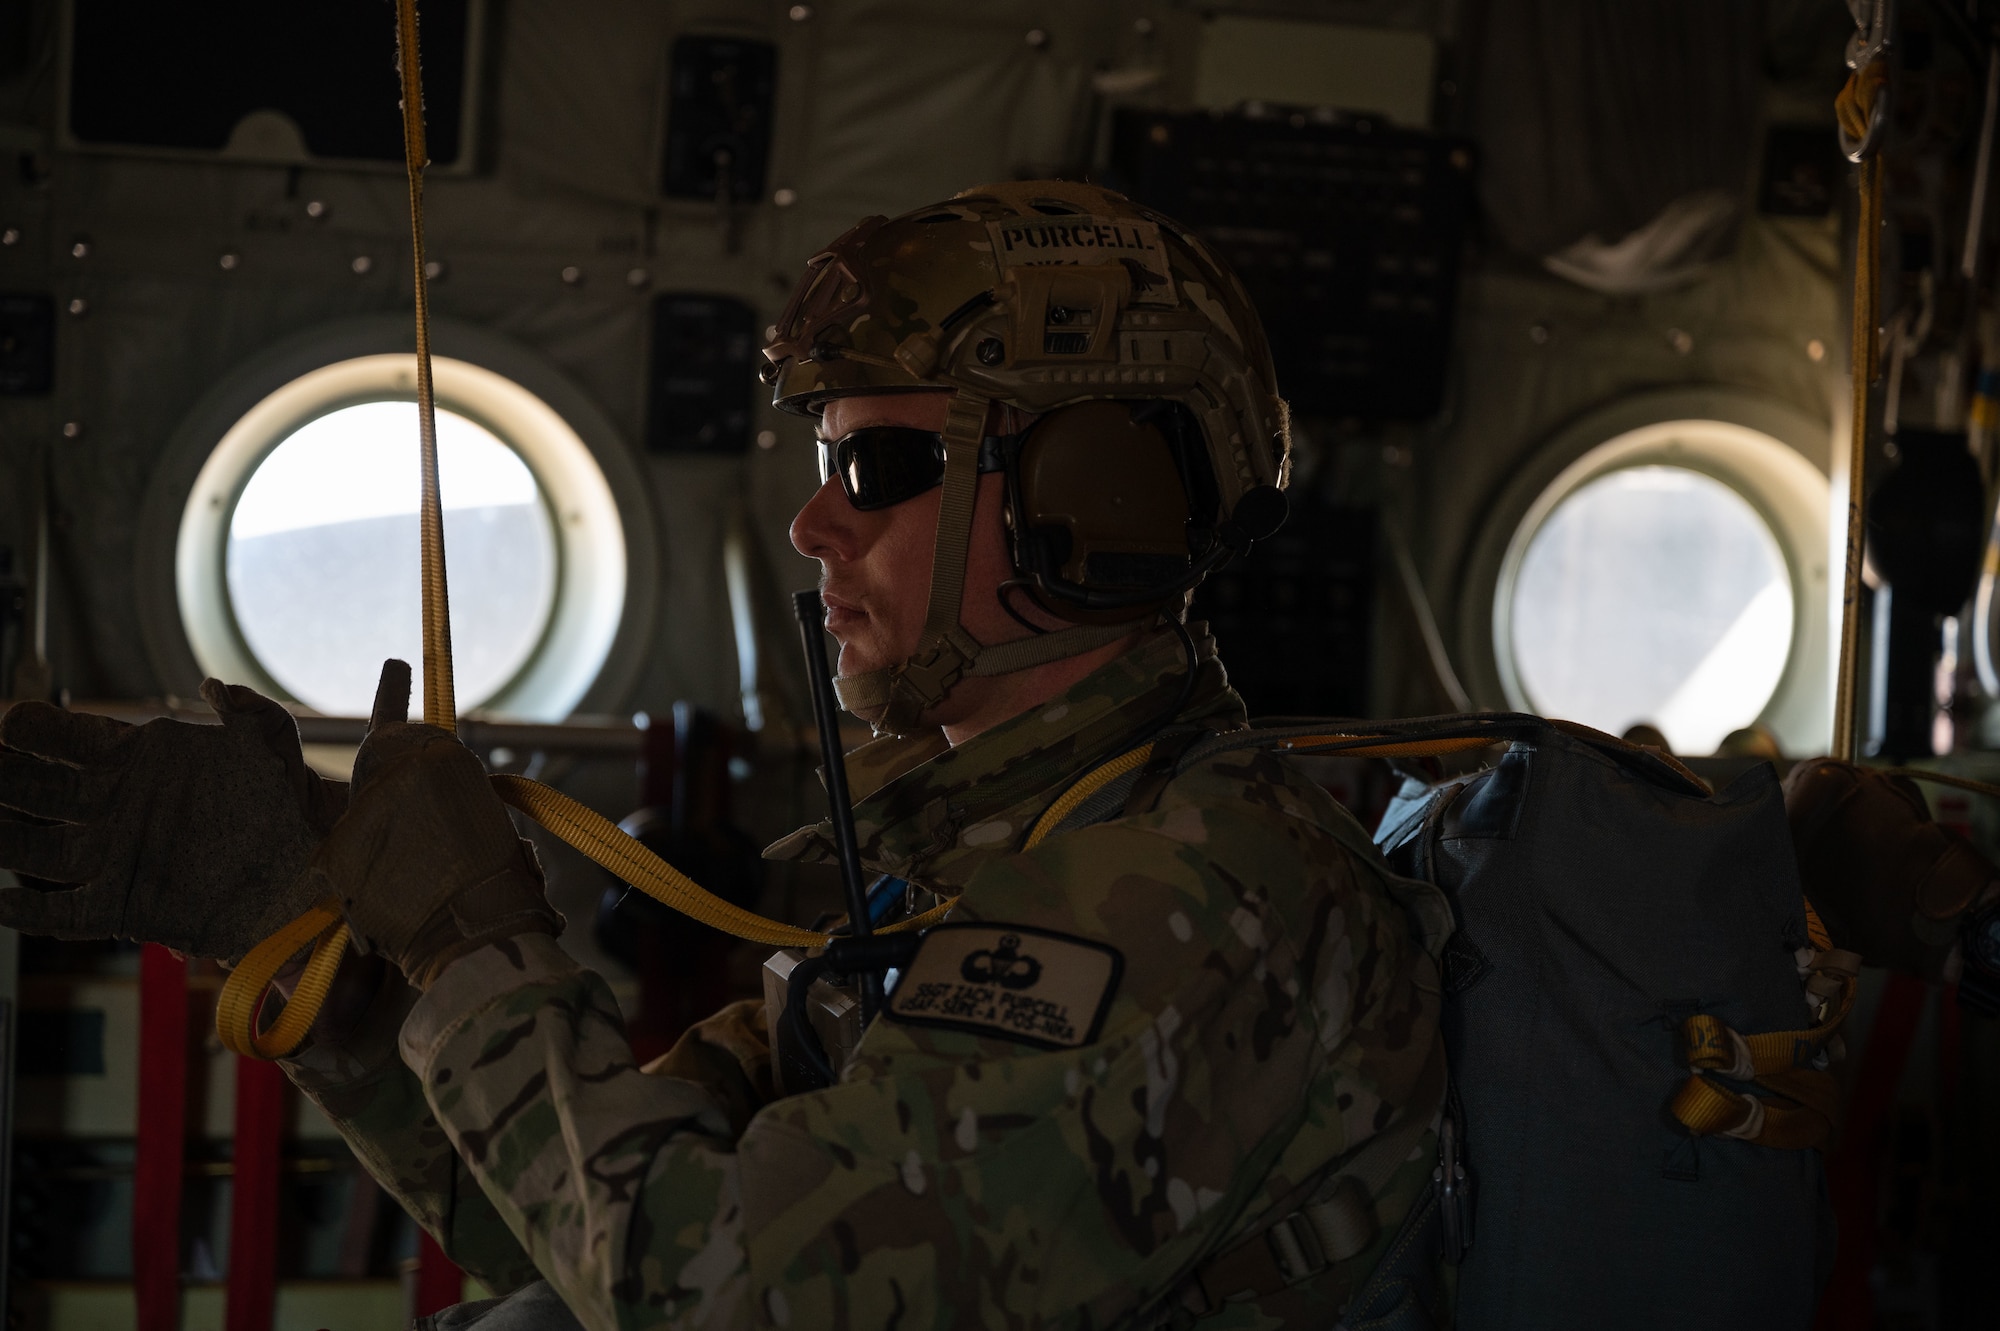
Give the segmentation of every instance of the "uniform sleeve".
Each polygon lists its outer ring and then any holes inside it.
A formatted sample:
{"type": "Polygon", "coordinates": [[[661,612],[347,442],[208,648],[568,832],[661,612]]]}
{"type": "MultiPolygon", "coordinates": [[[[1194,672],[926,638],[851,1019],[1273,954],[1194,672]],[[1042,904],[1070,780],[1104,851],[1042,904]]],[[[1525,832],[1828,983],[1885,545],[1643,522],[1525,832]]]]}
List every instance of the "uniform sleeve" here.
{"type": "Polygon", "coordinates": [[[451,1259],[494,1291],[505,1293],[538,1276],[524,1249],[461,1162],[425,1100],[421,1086],[397,1054],[397,1034],[418,993],[398,979],[384,985],[351,1034],[338,1044],[315,1043],[281,1064],[292,1081],[331,1121],[367,1171],[439,1244],[451,1259]]]}
{"type": "Polygon", "coordinates": [[[1177,811],[1178,824],[1087,828],[983,867],[968,890],[964,913],[1110,943],[1125,960],[1101,1038],[1081,1048],[1043,1049],[979,1031],[876,1022],[841,1085],[769,1104],[736,1139],[725,1106],[698,1082],[637,1072],[607,989],[535,935],[462,958],[416,1006],[403,1029],[403,1051],[453,1144],[544,1274],[587,1326],[938,1327],[1037,1320],[1107,1322],[1170,1294],[1187,1270],[1285,1186],[1284,1172],[1335,1159],[1399,1117],[1397,1069],[1423,1062],[1435,1037],[1412,993],[1401,915],[1325,834],[1225,812],[1177,811]]]}
{"type": "Polygon", "coordinates": [[[669,1051],[642,1068],[646,1075],[672,1077],[702,1086],[729,1120],[732,1136],[739,1136],[757,1112],[777,1097],[763,1000],[757,999],[732,1003],[685,1031],[669,1051]]]}

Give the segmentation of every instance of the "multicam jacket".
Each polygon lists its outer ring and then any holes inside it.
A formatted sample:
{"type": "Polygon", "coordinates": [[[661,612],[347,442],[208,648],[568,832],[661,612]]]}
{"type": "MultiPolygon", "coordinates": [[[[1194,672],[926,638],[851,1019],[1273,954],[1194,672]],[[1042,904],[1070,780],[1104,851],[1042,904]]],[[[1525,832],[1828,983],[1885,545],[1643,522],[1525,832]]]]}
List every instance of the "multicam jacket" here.
{"type": "MultiPolygon", "coordinates": [[[[980,966],[1034,950],[1102,1015],[1096,1032],[1038,1030],[1039,1044],[975,1013],[952,1025],[879,1017],[832,1088],[772,1099],[756,1018],[741,1004],[696,1029],[648,1076],[634,1065],[610,991],[540,934],[462,958],[422,997],[388,993],[348,1045],[308,1050],[289,1070],[346,1134],[362,1161],[461,1264],[500,1289],[543,1274],[587,1327],[1101,1326],[1191,1306],[1189,1273],[1242,1249],[1377,1135],[1416,1143],[1361,1206],[1373,1213],[1360,1250],[1274,1299],[1224,1303],[1202,1326],[1330,1325],[1428,1179],[1434,1114],[1437,980],[1405,905],[1421,887],[1392,877],[1359,826],[1295,765],[1257,750],[1217,755],[1175,776],[1148,806],[1022,847],[1032,823],[1080,777],[1168,721],[1222,731],[1244,726],[1242,705],[1211,656],[1173,717],[1184,674],[1176,640],[1161,634],[1051,701],[950,750],[939,739],[879,740],[850,756],[860,843],[868,867],[959,898],[952,922],[1007,926],[980,966]]],[[[829,827],[789,837],[774,853],[825,855],[829,827]]]]}

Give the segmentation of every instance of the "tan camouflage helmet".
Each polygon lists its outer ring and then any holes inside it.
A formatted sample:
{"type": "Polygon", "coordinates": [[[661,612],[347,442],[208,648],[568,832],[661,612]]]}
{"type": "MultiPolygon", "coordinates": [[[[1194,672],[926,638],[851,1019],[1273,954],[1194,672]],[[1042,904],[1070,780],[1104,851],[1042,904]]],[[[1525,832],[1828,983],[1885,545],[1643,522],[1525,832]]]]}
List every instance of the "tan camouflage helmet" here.
{"type": "Polygon", "coordinates": [[[1260,485],[1285,485],[1288,444],[1286,415],[1259,317],[1238,280],[1196,237],[1173,221],[1110,190],[1062,180],[984,185],[894,219],[866,218],[810,261],[765,353],[775,406],[794,412],[815,412],[828,398],[901,389],[956,388],[1036,414],[1091,399],[1165,399],[1185,403],[1200,423],[1227,515],[1244,493],[1260,485]]]}
{"type": "MultiPolygon", "coordinates": [[[[1259,318],[1239,282],[1203,244],[1178,224],[1107,189],[1072,182],[1028,181],[983,186],[893,219],[868,217],[815,257],[777,324],[763,373],[781,410],[815,414],[834,397],[916,390],[953,389],[944,435],[945,473],[926,626],[916,654],[892,669],[837,681],[844,705],[884,730],[905,733],[965,675],[1001,674],[1081,653],[1130,632],[1133,620],[1164,608],[1164,596],[1093,591],[1043,570],[1034,575],[1045,590],[1053,583],[1078,603],[1055,607],[1078,626],[1013,643],[982,645],[958,623],[977,457],[990,405],[1005,404],[1037,417],[1092,402],[1176,402],[1198,428],[1214,485],[1201,484],[1211,512],[1195,512],[1174,486],[1175,522],[1219,533],[1206,556],[1188,564],[1174,595],[1282,520],[1288,468],[1287,419],[1259,318]]],[[[1019,501],[1021,475],[1010,469],[1013,502],[1019,501]]],[[[1038,472],[1053,482],[1064,467],[1038,472]]]]}

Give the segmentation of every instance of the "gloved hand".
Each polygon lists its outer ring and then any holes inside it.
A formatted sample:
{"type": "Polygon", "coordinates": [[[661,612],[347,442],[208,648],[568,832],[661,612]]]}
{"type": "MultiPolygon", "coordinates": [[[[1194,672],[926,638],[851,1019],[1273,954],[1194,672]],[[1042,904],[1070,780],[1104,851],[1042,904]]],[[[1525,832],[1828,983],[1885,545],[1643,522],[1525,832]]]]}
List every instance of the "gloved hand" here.
{"type": "Polygon", "coordinates": [[[558,935],[565,921],[546,901],[542,875],[530,845],[519,838],[479,759],[447,730],[407,722],[409,669],[394,661],[385,664],[369,734],[357,756],[350,807],[319,851],[314,872],[341,898],[350,928],[369,950],[381,953],[420,988],[427,988],[450,962],[482,946],[530,931],[558,935]]]}
{"type": "Polygon", "coordinates": [[[1910,781],[1830,758],[1798,763],[1784,781],[1784,795],[1805,893],[1837,947],[1860,953],[1867,963],[1903,970],[1933,981],[1943,978],[1947,961],[1959,940],[1959,918],[2000,874],[1971,845],[1933,820],[1923,796],[1910,781]]]}
{"type": "Polygon", "coordinates": [[[324,891],[309,875],[316,848],[346,806],[346,786],[318,776],[304,763],[296,723],[282,706],[250,689],[209,679],[200,693],[222,720],[219,726],[160,719],[138,726],[35,702],[17,704],[0,721],[0,806],[29,818],[0,816],[0,867],[72,887],[56,890],[22,886],[0,890],[0,925],[66,939],[120,938],[164,944],[183,953],[232,961],[312,905],[324,891]]]}

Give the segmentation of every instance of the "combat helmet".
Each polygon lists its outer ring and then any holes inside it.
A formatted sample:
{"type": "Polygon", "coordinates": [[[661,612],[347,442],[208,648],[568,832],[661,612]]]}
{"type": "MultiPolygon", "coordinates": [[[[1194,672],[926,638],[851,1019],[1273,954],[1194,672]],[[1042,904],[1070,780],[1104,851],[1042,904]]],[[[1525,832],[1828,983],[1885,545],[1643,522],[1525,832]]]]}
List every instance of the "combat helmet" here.
{"type": "Polygon", "coordinates": [[[1238,280],[1194,235],[1168,218],[1103,187],[1058,180],[984,185],[894,218],[867,217],[813,258],[777,325],[762,372],[779,409],[815,415],[836,396],[952,389],[943,436],[943,485],[927,620],[916,653],[895,667],[837,680],[842,703],[887,731],[906,732],[965,675],[995,675],[1082,653],[1130,632],[1135,622],[1178,607],[1202,577],[1284,521],[1289,428],[1259,317],[1238,280]],[[980,470],[1005,470],[1011,551],[1018,579],[1040,606],[1073,626],[1012,644],[982,645],[959,623],[974,490],[980,470]],[[1003,441],[982,437],[989,406],[997,402],[1037,418],[1029,430],[1003,441]]]}

